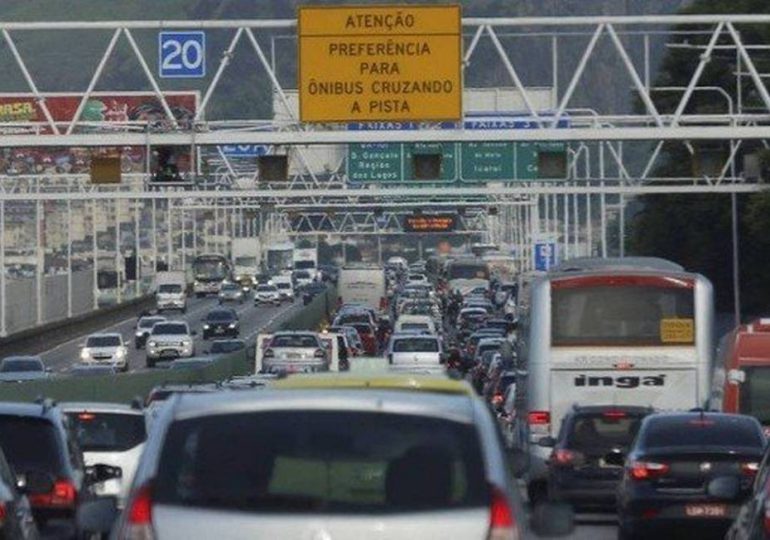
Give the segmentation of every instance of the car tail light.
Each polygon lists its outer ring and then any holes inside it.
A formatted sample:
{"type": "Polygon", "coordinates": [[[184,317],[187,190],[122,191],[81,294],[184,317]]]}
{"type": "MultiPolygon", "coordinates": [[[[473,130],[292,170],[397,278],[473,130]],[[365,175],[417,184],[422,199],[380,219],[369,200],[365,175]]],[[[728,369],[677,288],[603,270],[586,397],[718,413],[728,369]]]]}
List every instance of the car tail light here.
{"type": "Polygon", "coordinates": [[[504,493],[496,487],[492,487],[491,491],[490,512],[490,525],[487,540],[519,540],[518,531],[516,527],[516,522],[512,510],[504,493]]]}
{"type": "Polygon", "coordinates": [[[139,488],[131,500],[127,509],[125,522],[118,536],[119,540],[153,540],[155,536],[152,524],[152,495],[149,483],[145,485],[139,488]]]}
{"type": "Polygon", "coordinates": [[[527,419],[530,431],[532,442],[537,442],[541,437],[550,434],[550,411],[530,411],[528,414],[527,419]]]}
{"type": "Polygon", "coordinates": [[[604,411],[602,414],[603,418],[611,420],[617,420],[622,419],[627,417],[627,413],[623,411],[617,411],[611,410],[613,411],[604,411]]]}
{"type": "Polygon", "coordinates": [[[582,454],[581,453],[566,449],[556,449],[552,454],[552,460],[556,465],[561,466],[569,466],[577,464],[582,458],[582,454]]]}
{"type": "Polygon", "coordinates": [[[0,502],[0,526],[4,525],[7,515],[7,508],[5,502],[0,502]]]}
{"type": "Polygon", "coordinates": [[[58,508],[74,508],[76,503],[77,495],[77,490],[74,484],[69,480],[61,479],[54,482],[53,488],[49,493],[37,494],[32,494],[27,497],[32,507],[58,508]]]}
{"type": "Polygon", "coordinates": [[[264,351],[263,356],[265,358],[271,358],[275,357],[275,352],[271,349],[269,348],[264,351]]]}
{"type": "Polygon", "coordinates": [[[669,470],[669,465],[653,462],[635,461],[630,464],[629,471],[631,478],[635,480],[649,480],[661,477],[667,474],[669,470]]]}
{"type": "Polygon", "coordinates": [[[741,471],[744,475],[753,477],[758,472],[759,468],[759,462],[745,462],[741,464],[741,471]]]}

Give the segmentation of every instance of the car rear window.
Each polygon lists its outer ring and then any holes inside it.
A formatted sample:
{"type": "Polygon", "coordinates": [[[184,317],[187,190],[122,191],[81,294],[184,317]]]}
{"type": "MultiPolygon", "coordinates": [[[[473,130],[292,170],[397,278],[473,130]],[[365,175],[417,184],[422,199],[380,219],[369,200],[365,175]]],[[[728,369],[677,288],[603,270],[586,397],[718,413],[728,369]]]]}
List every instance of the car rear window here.
{"type": "Polygon", "coordinates": [[[302,335],[289,335],[285,336],[274,336],[270,345],[272,347],[285,347],[289,348],[293,347],[304,348],[318,347],[320,345],[316,336],[302,335]]]}
{"type": "Polygon", "coordinates": [[[429,324],[425,323],[404,323],[400,325],[401,330],[406,331],[426,331],[430,330],[429,324]]]}
{"type": "Polygon", "coordinates": [[[147,436],[144,416],[134,414],[104,413],[97,413],[86,411],[67,413],[82,451],[125,451],[135,447],[145,441],[147,436]]]}
{"type": "Polygon", "coordinates": [[[674,418],[661,418],[649,423],[645,430],[643,442],[645,447],[716,447],[728,445],[732,447],[764,447],[762,436],[754,420],[746,417],[737,416],[716,418],[708,415],[701,417],[697,415],[674,418]]]}
{"type": "Polygon", "coordinates": [[[158,503],[191,507],[275,513],[387,513],[444,510],[487,506],[488,498],[483,462],[474,426],[446,420],[408,415],[335,411],[282,411],[211,416],[175,422],[170,428],[161,456],[153,492],[158,503]]]}
{"type": "Polygon", "coordinates": [[[65,469],[63,450],[55,427],[48,419],[18,416],[0,415],[0,445],[9,463],[18,474],[28,471],[37,470],[58,474],[62,474],[65,469]]]}
{"type": "Polygon", "coordinates": [[[0,365],[0,372],[31,372],[42,371],[44,370],[42,362],[37,359],[4,359],[0,365]]]}
{"type": "Polygon", "coordinates": [[[393,344],[393,352],[438,352],[439,350],[438,341],[430,338],[418,338],[411,338],[395,340],[393,344]]]}
{"type": "Polygon", "coordinates": [[[644,415],[640,414],[631,414],[619,411],[608,411],[593,413],[581,413],[574,418],[566,437],[566,444],[568,448],[578,450],[586,454],[604,454],[613,447],[628,448],[638,432],[644,415]]]}

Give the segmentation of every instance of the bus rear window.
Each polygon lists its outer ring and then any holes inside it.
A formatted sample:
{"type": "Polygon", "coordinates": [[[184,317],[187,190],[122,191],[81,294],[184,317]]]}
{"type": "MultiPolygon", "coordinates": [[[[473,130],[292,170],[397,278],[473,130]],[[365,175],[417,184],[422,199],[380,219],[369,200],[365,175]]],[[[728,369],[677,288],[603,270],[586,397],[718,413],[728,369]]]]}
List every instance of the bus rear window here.
{"type": "Polygon", "coordinates": [[[692,345],[695,339],[694,320],[694,291],[690,288],[663,287],[642,285],[612,285],[582,287],[556,288],[552,289],[552,342],[553,346],[608,345],[658,346],[673,345],[692,345]]]}

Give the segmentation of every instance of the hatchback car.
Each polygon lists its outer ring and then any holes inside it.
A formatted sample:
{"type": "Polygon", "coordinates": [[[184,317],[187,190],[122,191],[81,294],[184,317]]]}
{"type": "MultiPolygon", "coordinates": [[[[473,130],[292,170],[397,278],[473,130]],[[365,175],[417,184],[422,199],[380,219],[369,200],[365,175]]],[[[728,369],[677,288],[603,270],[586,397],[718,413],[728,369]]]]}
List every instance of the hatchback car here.
{"type": "Polygon", "coordinates": [[[4,358],[0,363],[0,382],[20,382],[34,380],[44,379],[48,377],[51,370],[47,368],[39,356],[15,356],[4,358]]]}
{"type": "MultiPolygon", "coordinates": [[[[648,533],[657,534],[664,526],[686,526],[689,534],[700,524],[711,530],[725,532],[737,514],[743,500],[748,497],[764,451],[765,441],[761,426],[755,418],[744,415],[717,413],[691,412],[653,414],[646,417],[626,459],[617,498],[619,529],[621,538],[636,538],[648,533]],[[716,488],[724,478],[737,480],[735,494],[725,498],[716,488]]],[[[611,465],[623,463],[622,453],[607,455],[606,462],[611,465]]]]}
{"type": "Polygon", "coordinates": [[[147,424],[145,415],[142,409],[121,404],[95,403],[63,403],[59,405],[66,415],[81,449],[86,466],[105,464],[118,468],[121,472],[120,477],[94,484],[94,490],[97,495],[118,497],[119,501],[123,501],[133,478],[147,435],[147,424]]]}
{"type": "Polygon", "coordinates": [[[281,305],[281,298],[280,293],[276,286],[271,284],[261,284],[257,286],[254,295],[254,304],[258,305],[266,304],[281,305]]]}
{"type": "Polygon", "coordinates": [[[522,505],[507,470],[494,422],[482,401],[465,395],[376,390],[266,390],[262,391],[174,397],[147,442],[155,451],[143,454],[127,509],[116,524],[117,536],[168,539],[226,537],[230,539],[319,538],[359,538],[400,539],[409,537],[467,539],[522,538],[526,527],[522,505]]]}
{"type": "Polygon", "coordinates": [[[118,333],[105,333],[103,334],[95,334],[88,336],[80,351],[80,362],[85,363],[108,364],[114,365],[118,369],[122,371],[128,371],[128,366],[127,355],[128,351],[123,341],[122,335],[118,333]]]}
{"type": "Polygon", "coordinates": [[[221,308],[209,311],[202,321],[203,323],[202,338],[206,340],[213,336],[220,337],[238,337],[240,330],[240,322],[237,314],[234,310],[221,308]]]}
{"type": "Polygon", "coordinates": [[[221,305],[226,302],[236,302],[241,304],[245,301],[245,297],[242,285],[238,283],[226,283],[222,285],[218,294],[218,301],[221,305]]]}
{"type": "Polygon", "coordinates": [[[622,467],[608,463],[608,454],[614,453],[627,454],[630,446],[640,427],[644,417],[652,412],[648,407],[614,406],[577,406],[564,417],[557,439],[545,437],[538,442],[540,446],[554,448],[548,463],[548,495],[550,499],[569,502],[579,509],[614,509],[617,488],[623,472],[622,467]]]}
{"type": "Polygon", "coordinates": [[[138,321],[135,331],[134,344],[136,349],[140,349],[144,347],[153,327],[156,323],[165,322],[167,319],[161,316],[143,316],[138,321]]]}

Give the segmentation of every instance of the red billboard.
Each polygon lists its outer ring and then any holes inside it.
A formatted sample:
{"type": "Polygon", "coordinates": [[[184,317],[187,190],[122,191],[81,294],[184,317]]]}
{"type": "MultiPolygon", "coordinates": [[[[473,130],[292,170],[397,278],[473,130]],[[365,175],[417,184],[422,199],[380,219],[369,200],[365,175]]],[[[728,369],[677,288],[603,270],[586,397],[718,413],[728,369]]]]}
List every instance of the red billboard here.
{"type": "MultiPolygon", "coordinates": [[[[89,169],[90,155],[121,154],[123,172],[143,172],[146,167],[145,147],[105,148],[7,148],[0,150],[0,174],[86,173],[89,169]]],[[[133,92],[111,93],[98,92],[92,94],[86,102],[79,118],[79,122],[149,123],[154,132],[172,129],[172,124],[155,94],[150,92],[133,92]]],[[[15,132],[30,132],[18,123],[46,123],[45,114],[32,94],[0,94],[0,132],[7,134],[15,132]]],[[[82,98],[81,94],[45,94],[45,102],[54,121],[59,123],[59,131],[64,132],[73,118],[82,98]]],[[[171,92],[163,94],[179,126],[184,129],[189,128],[197,110],[198,92],[171,92]]],[[[188,152],[180,152],[177,162],[178,170],[185,171],[190,169],[188,152]]],[[[50,128],[44,127],[44,132],[50,132],[50,128]]]]}

